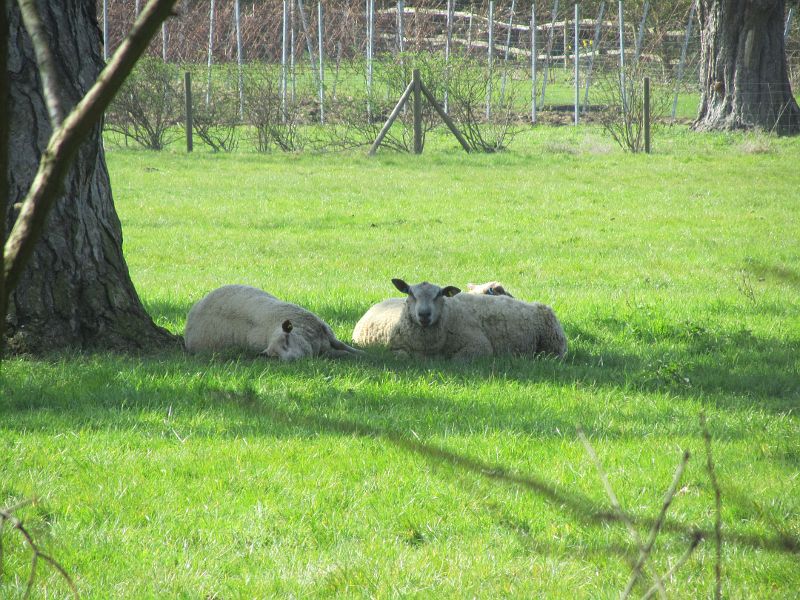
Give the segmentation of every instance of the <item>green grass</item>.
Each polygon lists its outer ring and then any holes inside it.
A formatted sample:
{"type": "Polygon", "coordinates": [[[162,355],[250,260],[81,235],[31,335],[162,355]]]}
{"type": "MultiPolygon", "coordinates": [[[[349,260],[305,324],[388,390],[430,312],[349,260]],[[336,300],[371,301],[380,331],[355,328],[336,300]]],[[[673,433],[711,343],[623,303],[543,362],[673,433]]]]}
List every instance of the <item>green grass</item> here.
{"type": "MultiPolygon", "coordinates": [[[[645,538],[683,449],[693,454],[653,554],[652,565],[662,573],[684,553],[694,527],[713,532],[714,504],[698,414],[706,412],[722,494],[724,596],[742,598],[794,598],[800,586],[797,540],[800,536],[800,358],[800,277],[798,141],[746,136],[698,136],[674,129],[656,138],[654,156],[622,154],[595,128],[533,128],[506,154],[465,156],[450,138],[430,138],[424,155],[215,155],[109,149],[107,157],[131,275],[156,321],[179,333],[190,305],[215,286],[236,282],[255,285],[316,311],[347,341],[354,323],[372,303],[395,294],[390,277],[457,285],[499,278],[516,296],[553,305],[570,339],[566,361],[492,358],[461,366],[439,361],[403,361],[377,352],[353,361],[308,360],[290,365],[251,359],[194,358],[178,352],[139,357],[99,354],[12,358],[4,363],[0,412],[0,507],[35,496],[40,502],[19,512],[38,539],[73,574],[83,598],[430,597],[619,597],[636,555],[624,525],[597,518],[610,509],[597,474],[575,433],[581,424],[597,449],[615,491],[645,538]]],[[[714,591],[714,536],[707,537],[667,587],[670,597],[709,597],[714,591]]],[[[3,596],[20,597],[30,558],[12,531],[4,530],[3,596]]],[[[64,597],[67,588],[40,564],[39,597],[64,597]]]]}

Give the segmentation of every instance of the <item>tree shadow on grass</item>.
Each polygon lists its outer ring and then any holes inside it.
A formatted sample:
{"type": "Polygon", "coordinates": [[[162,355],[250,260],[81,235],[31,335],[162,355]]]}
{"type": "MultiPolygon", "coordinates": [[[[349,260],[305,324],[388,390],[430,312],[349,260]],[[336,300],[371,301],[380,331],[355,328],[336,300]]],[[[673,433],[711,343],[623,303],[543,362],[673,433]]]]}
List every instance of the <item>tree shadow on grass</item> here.
{"type": "MultiPolygon", "coordinates": [[[[180,437],[175,428],[181,429],[182,436],[235,439],[262,436],[314,438],[323,434],[380,440],[427,461],[498,484],[520,487],[556,506],[583,524],[600,526],[620,520],[613,511],[580,492],[531,473],[521,473],[423,439],[427,437],[446,434],[474,434],[476,429],[494,432],[505,428],[539,437],[564,437],[556,431],[575,431],[573,420],[549,414],[546,428],[529,431],[542,416],[520,417],[519,406],[498,406],[490,401],[481,406],[463,406],[451,401],[443,394],[399,394],[388,399],[379,397],[372,391],[363,392],[331,386],[327,393],[313,388],[304,395],[287,388],[283,394],[268,386],[264,392],[256,380],[248,382],[245,377],[260,366],[260,361],[242,361],[234,373],[230,368],[187,379],[185,375],[207,365],[203,360],[166,354],[157,359],[137,360],[124,357],[103,357],[86,367],[70,388],[62,382],[2,382],[6,392],[0,410],[5,431],[103,431],[133,429],[150,439],[180,437]],[[191,415],[214,411],[214,417],[209,425],[199,424],[191,415]],[[183,422],[175,422],[175,415],[188,415],[183,422]],[[226,375],[234,381],[226,384],[226,375]]],[[[733,531],[726,533],[728,543],[800,555],[800,540],[778,529],[773,536],[762,536],[733,531]]],[[[711,537],[711,529],[701,530],[679,519],[667,519],[663,529],[688,540],[711,537]]],[[[332,361],[307,361],[301,365],[311,377],[325,381],[343,366],[332,361]]],[[[594,406],[584,416],[594,415],[595,428],[587,427],[587,433],[608,438],[631,436],[631,431],[620,432],[603,425],[594,406]]],[[[637,525],[650,528],[654,520],[630,514],[629,518],[637,525]]],[[[364,364],[351,361],[347,363],[363,372],[364,364]]],[[[291,370],[299,365],[277,365],[278,369],[291,370]]],[[[278,376],[275,369],[268,376],[278,376]]]]}

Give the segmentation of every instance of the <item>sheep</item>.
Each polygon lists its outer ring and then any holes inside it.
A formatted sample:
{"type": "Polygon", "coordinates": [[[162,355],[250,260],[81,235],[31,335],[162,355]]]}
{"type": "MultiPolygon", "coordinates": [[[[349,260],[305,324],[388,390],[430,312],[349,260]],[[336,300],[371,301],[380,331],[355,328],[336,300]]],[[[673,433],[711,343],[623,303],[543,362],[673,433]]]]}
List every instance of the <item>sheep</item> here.
{"type": "Polygon", "coordinates": [[[188,313],[185,331],[185,348],[190,353],[236,349],[286,361],[315,356],[342,357],[362,353],[337,339],[329,326],[315,314],[297,305],[282,301],[262,290],[244,285],[226,285],[211,292],[195,304],[188,313]]]}
{"type": "Polygon", "coordinates": [[[481,294],[499,296],[499,295],[511,297],[513,298],[513,295],[507,291],[501,283],[496,281],[492,281],[480,284],[467,283],[468,293],[475,294],[481,294]]]}
{"type": "Polygon", "coordinates": [[[396,288],[407,295],[406,299],[392,298],[371,307],[356,325],[353,335],[354,342],[363,346],[384,346],[402,356],[437,356],[465,360],[481,356],[508,354],[519,355],[549,354],[564,358],[567,348],[567,340],[561,325],[550,307],[539,303],[528,303],[505,296],[495,296],[480,294],[461,294],[459,288],[451,286],[441,287],[425,282],[412,286],[399,279],[392,279],[396,288]]]}

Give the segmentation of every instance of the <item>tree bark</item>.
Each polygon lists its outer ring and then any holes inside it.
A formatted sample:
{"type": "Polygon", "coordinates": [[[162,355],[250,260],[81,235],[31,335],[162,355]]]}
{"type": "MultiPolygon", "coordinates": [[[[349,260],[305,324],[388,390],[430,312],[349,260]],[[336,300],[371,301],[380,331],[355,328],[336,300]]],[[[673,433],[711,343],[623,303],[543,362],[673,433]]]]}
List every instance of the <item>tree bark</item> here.
{"type": "Polygon", "coordinates": [[[726,130],[758,128],[783,135],[800,133],[800,110],[793,96],[788,76],[783,33],[784,25],[785,0],[700,0],[701,36],[701,96],[699,116],[694,125],[697,130],[726,130]]]}
{"type": "MultiPolygon", "coordinates": [[[[98,124],[78,151],[64,184],[64,193],[50,213],[44,233],[10,298],[6,325],[8,346],[11,351],[38,353],[67,348],[84,349],[140,350],[177,343],[178,338],[154,324],[145,311],[132,284],[122,252],[122,231],[114,206],[102,145],[101,128],[98,124]]],[[[38,76],[33,48],[21,20],[16,3],[9,2],[9,39],[8,70],[10,77],[9,112],[10,116],[9,203],[5,214],[6,233],[10,230],[21,202],[33,181],[41,157],[52,131],[38,76]]],[[[103,66],[100,35],[94,0],[82,0],[78,2],[38,2],[42,23],[50,38],[65,110],[70,111],[94,82],[103,66]]]]}

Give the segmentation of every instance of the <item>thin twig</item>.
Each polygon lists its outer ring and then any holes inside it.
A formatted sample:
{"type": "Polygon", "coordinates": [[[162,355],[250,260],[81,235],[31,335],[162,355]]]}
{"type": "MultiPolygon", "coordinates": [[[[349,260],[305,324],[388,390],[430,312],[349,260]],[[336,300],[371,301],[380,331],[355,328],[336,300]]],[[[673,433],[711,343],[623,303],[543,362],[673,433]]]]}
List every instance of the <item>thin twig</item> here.
{"type": "Polygon", "coordinates": [[[657,519],[651,529],[643,550],[634,566],[631,576],[622,596],[623,600],[627,599],[630,595],[637,579],[641,574],[641,570],[644,564],[651,552],[657,537],[665,520],[666,513],[678,489],[678,486],[690,457],[689,451],[684,451],[681,460],[676,469],[672,482],[665,495],[663,500],[661,509],[657,519]]]}
{"type": "Polygon", "coordinates": [[[707,424],[705,413],[701,411],[700,420],[705,446],[707,460],[706,465],[715,498],[715,599],[720,600],[722,595],[721,591],[722,551],[721,492],[716,475],[715,466],[713,460],[711,444],[711,436],[707,424]]]}
{"type": "MultiPolygon", "coordinates": [[[[577,433],[590,457],[594,463],[607,495],[617,516],[625,525],[639,552],[640,560],[644,552],[644,547],[640,536],[629,517],[623,510],[611,486],[606,473],[594,449],[583,431],[582,427],[578,427],[577,433]]],[[[653,572],[653,578],[656,585],[662,598],[666,598],[666,594],[661,580],[657,573],[653,572]]]]}
{"type": "MultiPolygon", "coordinates": [[[[43,560],[49,564],[58,572],[68,585],[74,597],[79,600],[79,594],[76,585],[70,576],[61,564],[52,557],[41,550],[30,533],[24,526],[21,520],[14,515],[14,511],[30,502],[31,501],[27,501],[10,508],[4,509],[0,509],[0,526],[4,526],[7,521],[14,530],[18,531],[32,551],[31,566],[25,593],[23,597],[25,599],[29,598],[35,581],[36,572],[39,559],[43,560]]],[[[0,538],[0,552],[2,552],[2,541],[0,538]]],[[[2,561],[0,560],[0,568],[2,567],[2,561]]],[[[2,558],[2,554],[0,553],[0,559],[2,558]]]]}
{"type": "Polygon", "coordinates": [[[64,110],[55,62],[44,29],[36,4],[35,0],[18,0],[22,18],[25,27],[31,39],[42,84],[43,93],[49,114],[52,130],[58,129],[64,118],[64,110]]]}
{"type": "MultiPolygon", "coordinates": [[[[663,575],[662,580],[668,580],[672,578],[677,571],[679,569],[686,563],[694,551],[703,539],[703,535],[699,532],[695,532],[690,546],[677,562],[663,575]]],[[[645,594],[642,598],[642,600],[649,600],[658,590],[657,586],[653,585],[645,594]]]]}

